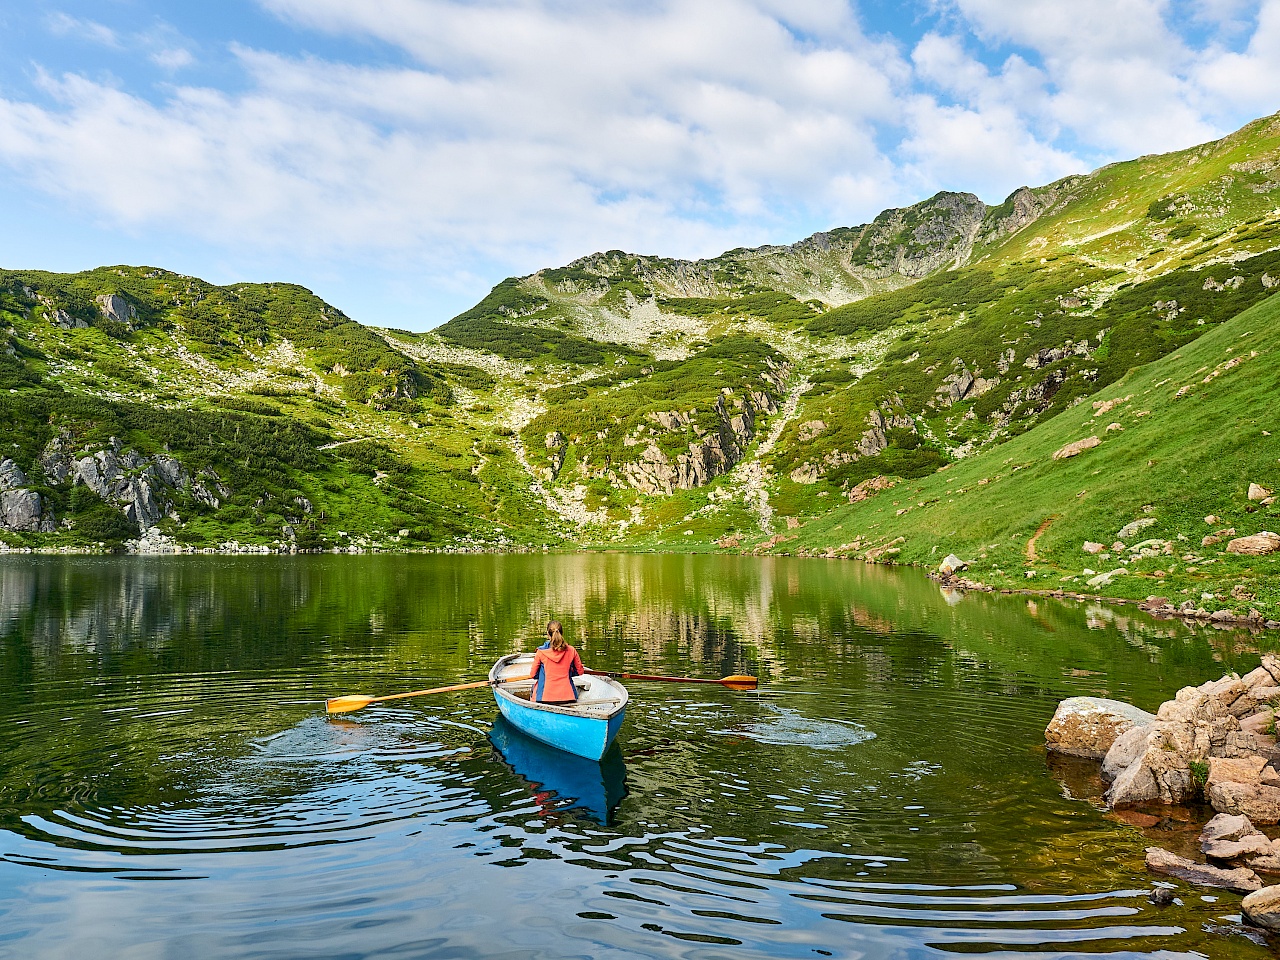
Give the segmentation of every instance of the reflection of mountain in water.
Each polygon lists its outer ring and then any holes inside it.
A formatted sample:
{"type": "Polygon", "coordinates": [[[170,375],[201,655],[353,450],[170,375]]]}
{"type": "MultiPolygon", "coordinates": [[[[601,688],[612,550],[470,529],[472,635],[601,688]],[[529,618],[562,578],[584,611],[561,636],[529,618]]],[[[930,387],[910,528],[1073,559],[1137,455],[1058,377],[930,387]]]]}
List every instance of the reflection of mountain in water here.
{"type": "MultiPolygon", "coordinates": [[[[1031,607],[1017,598],[983,595],[944,597],[921,575],[851,562],[770,558],[607,555],[212,558],[5,558],[0,561],[0,639],[29,650],[37,674],[68,656],[107,657],[129,650],[164,656],[166,669],[242,669],[334,656],[348,663],[354,651],[402,665],[407,676],[429,648],[436,663],[442,651],[463,672],[477,660],[532,646],[547,618],[560,618],[587,658],[622,666],[672,664],[713,676],[748,671],[776,681],[790,675],[812,680],[853,657],[862,661],[868,678],[885,681],[919,669],[886,653],[883,642],[891,636],[914,635],[940,657],[949,644],[979,660],[1000,660],[1026,668],[1025,640],[1084,643],[1104,659],[1111,657],[1117,634],[1142,657],[1206,656],[1203,642],[1181,651],[1196,632],[1181,624],[1044,599],[1031,607]]],[[[1239,650],[1232,635],[1217,634],[1213,641],[1220,650],[1239,650]]]]}

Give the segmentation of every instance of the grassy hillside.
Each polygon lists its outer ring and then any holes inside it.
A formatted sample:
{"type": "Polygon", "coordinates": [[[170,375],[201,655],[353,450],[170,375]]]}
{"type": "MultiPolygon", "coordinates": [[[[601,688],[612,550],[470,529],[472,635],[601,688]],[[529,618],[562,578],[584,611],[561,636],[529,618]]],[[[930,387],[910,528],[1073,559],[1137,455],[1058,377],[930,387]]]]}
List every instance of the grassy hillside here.
{"type": "Polygon", "coordinates": [[[1274,295],[1162,359],[1134,369],[1094,398],[1010,441],[925,478],[903,482],[862,502],[841,506],[799,528],[781,549],[849,556],[877,556],[933,567],[950,552],[970,562],[969,575],[991,583],[1139,598],[1162,596],[1178,602],[1214,593],[1208,609],[1256,607],[1274,616],[1280,608],[1280,555],[1246,558],[1224,552],[1228,539],[1268,530],[1280,533],[1280,504],[1264,505],[1247,499],[1250,482],[1280,491],[1280,296],[1274,295]],[[1077,441],[1094,437],[1101,443],[1071,458],[1054,460],[1054,453],[1077,441]],[[1093,574],[1123,569],[1105,585],[1087,586],[1093,574]],[[1160,540],[1154,555],[1134,554],[1133,548],[1149,540],[1160,540]],[[1102,555],[1083,552],[1086,540],[1106,545],[1102,555]],[[1141,520],[1143,527],[1121,536],[1122,527],[1141,520]],[[1220,541],[1204,545],[1216,533],[1220,541]]]}
{"type": "Polygon", "coordinates": [[[470,364],[418,360],[300,287],[284,284],[242,284],[223,288],[160,270],[117,266],[74,275],[22,272],[0,273],[0,322],[8,329],[0,369],[7,458],[23,472],[53,530],[5,532],[11,545],[109,545],[140,534],[137,522],[95,522],[105,504],[70,477],[49,476],[41,457],[57,443],[75,460],[111,449],[122,473],[108,505],[125,512],[138,495],[124,486],[144,482],[164,514],[157,529],[180,543],[210,547],[228,540],[309,548],[372,544],[429,547],[476,541],[503,544],[558,542],[516,465],[483,450],[492,427],[464,408],[497,387],[494,376],[470,364]],[[206,489],[156,478],[157,458],[174,459],[206,489]]]}
{"type": "Polygon", "coordinates": [[[289,548],[488,549],[573,545],[668,549],[894,549],[914,563],[961,551],[985,577],[1023,584],[1026,541],[1052,517],[1037,540],[1033,580],[1078,587],[1109,561],[1078,551],[1085,537],[1109,546],[1129,520],[1156,519],[1142,531],[1177,546],[1173,553],[1134,559],[1106,590],[1171,591],[1226,584],[1269,604],[1264,565],[1199,553],[1206,532],[1185,524],[1169,498],[1179,489],[1193,520],[1216,512],[1242,534],[1267,521],[1269,508],[1231,510],[1249,481],[1276,488],[1268,460],[1240,460],[1270,442],[1219,449],[1225,436],[1253,436],[1243,409],[1280,407],[1266,347],[1172,401],[1166,395],[1226,362],[1210,357],[1280,286],[1280,115],[1262,119],[1219,141],[1018,190],[994,207],[969,194],[947,193],[785,246],[738,249],[698,262],[609,251],[500,283],[477,305],[429,334],[367,327],[290,283],[218,285],[156,269],[114,266],[72,275],[0,271],[0,444],[0,524],[5,542],[20,546],[116,545],[147,530],[192,547],[229,541],[289,548]],[[1097,434],[1100,445],[1071,460],[1044,461],[1044,450],[1097,434]],[[850,507],[846,497],[871,480],[893,490],[850,507]],[[1097,424],[1095,402],[1134,395],[1097,424]],[[1248,385],[1221,409],[1212,398],[1235,382],[1248,385]],[[1109,464],[1086,483],[1074,474],[1091,460],[1109,464]],[[1130,462],[1111,454],[1136,444],[1130,462]]]}

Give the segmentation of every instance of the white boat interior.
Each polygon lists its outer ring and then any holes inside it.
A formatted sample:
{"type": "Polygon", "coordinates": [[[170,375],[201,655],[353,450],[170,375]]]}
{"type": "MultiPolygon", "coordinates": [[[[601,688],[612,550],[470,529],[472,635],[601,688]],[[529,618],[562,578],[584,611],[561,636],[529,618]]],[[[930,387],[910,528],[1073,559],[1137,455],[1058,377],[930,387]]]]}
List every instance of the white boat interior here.
{"type": "MultiPolygon", "coordinates": [[[[538,709],[603,718],[607,718],[624,708],[629,699],[628,693],[622,684],[608,677],[598,676],[574,677],[574,684],[578,691],[578,699],[575,703],[562,705],[533,703],[538,709]]],[[[490,672],[490,681],[500,681],[497,692],[529,704],[535,681],[528,677],[534,658],[532,653],[512,654],[499,660],[490,672]]]]}

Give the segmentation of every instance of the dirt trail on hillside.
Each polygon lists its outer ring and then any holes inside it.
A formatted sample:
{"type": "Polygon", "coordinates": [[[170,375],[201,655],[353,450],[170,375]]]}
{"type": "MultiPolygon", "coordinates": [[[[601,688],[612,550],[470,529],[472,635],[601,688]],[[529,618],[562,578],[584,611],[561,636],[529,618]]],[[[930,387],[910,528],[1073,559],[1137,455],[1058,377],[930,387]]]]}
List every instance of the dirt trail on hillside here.
{"type": "Polygon", "coordinates": [[[1037,562],[1038,558],[1036,551],[1036,545],[1038,540],[1049,528],[1056,519],[1058,519],[1058,515],[1054,515],[1045,519],[1040,525],[1027,543],[1025,550],[1026,558],[1028,562],[1037,562]]]}

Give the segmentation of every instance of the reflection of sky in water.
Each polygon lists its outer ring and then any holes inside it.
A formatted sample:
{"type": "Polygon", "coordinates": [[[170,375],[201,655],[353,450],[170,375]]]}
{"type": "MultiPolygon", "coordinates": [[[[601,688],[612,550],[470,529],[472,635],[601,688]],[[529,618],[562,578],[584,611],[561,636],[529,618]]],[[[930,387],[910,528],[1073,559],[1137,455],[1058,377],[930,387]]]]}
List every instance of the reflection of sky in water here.
{"type": "Polygon", "coordinates": [[[823,750],[836,750],[856,745],[875,738],[876,734],[855,721],[808,717],[792,709],[772,704],[763,704],[764,708],[776,715],[770,718],[756,721],[734,729],[717,731],[722,734],[746,737],[765,744],[781,746],[800,746],[823,750]]]}

